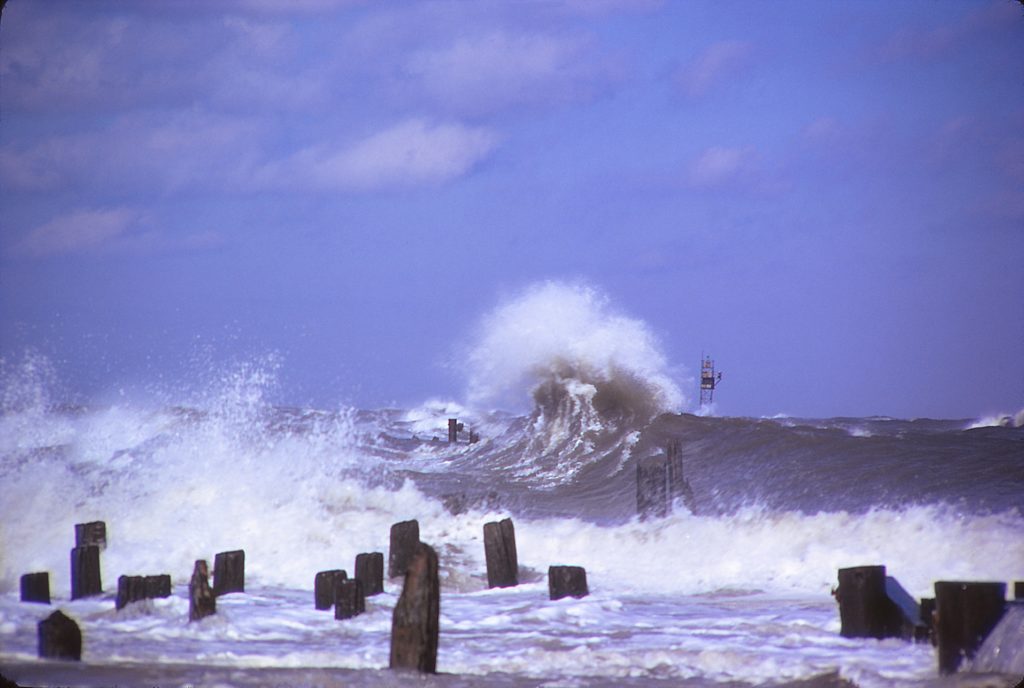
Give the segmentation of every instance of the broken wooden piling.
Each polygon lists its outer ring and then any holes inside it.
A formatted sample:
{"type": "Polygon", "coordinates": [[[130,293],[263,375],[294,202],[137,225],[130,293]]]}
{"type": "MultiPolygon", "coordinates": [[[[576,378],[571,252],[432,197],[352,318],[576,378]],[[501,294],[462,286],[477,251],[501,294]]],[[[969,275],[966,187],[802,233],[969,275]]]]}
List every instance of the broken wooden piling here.
{"type": "Polygon", "coordinates": [[[340,569],[319,571],[315,576],[314,583],[314,601],[315,609],[320,610],[329,610],[335,603],[335,592],[336,582],[347,579],[347,572],[340,569]]]}
{"type": "Polygon", "coordinates": [[[156,575],[149,575],[145,576],[145,594],[147,599],[166,598],[171,596],[172,592],[172,584],[170,574],[160,574],[156,575]]]}
{"type": "Polygon", "coordinates": [[[419,545],[419,525],[417,520],[410,520],[393,524],[390,531],[390,541],[388,567],[388,578],[395,578],[404,575],[419,545]]]}
{"type": "Polygon", "coordinates": [[[100,548],[95,544],[72,548],[70,557],[71,579],[71,600],[102,594],[102,586],[100,564],[100,548]]]}
{"type": "Polygon", "coordinates": [[[437,554],[431,547],[419,542],[407,568],[402,592],[394,610],[391,637],[390,668],[414,670],[424,673],[435,673],[439,635],[440,596],[437,554]]]}
{"type": "Polygon", "coordinates": [[[696,513],[696,505],[692,489],[684,476],[681,445],[677,442],[671,442],[666,446],[663,454],[641,458],[637,463],[637,497],[637,511],[641,519],[665,517],[671,512],[676,500],[681,500],[691,512],[696,513]]]}
{"type": "Polygon", "coordinates": [[[217,596],[235,592],[244,592],[244,584],[245,554],[243,549],[218,553],[215,556],[213,594],[217,596]]]}
{"type": "Polygon", "coordinates": [[[62,612],[58,610],[45,619],[39,622],[37,627],[38,639],[38,656],[41,658],[80,661],[82,649],[82,634],[76,622],[62,612]]]}
{"type": "Polygon", "coordinates": [[[20,579],[20,600],[23,602],[50,604],[49,572],[36,572],[22,575],[20,579]]]}
{"type": "Polygon", "coordinates": [[[556,600],[566,597],[582,598],[589,594],[585,569],[579,566],[550,566],[548,574],[549,590],[549,600],[556,600]]]}
{"type": "Polygon", "coordinates": [[[514,526],[510,517],[501,521],[486,523],[483,528],[484,542],[488,584],[488,588],[503,587],[510,587],[518,585],[518,565],[514,526]]]}
{"type": "Polygon", "coordinates": [[[118,589],[115,604],[115,609],[118,610],[122,609],[130,603],[146,599],[146,588],[144,576],[133,576],[121,575],[118,579],[118,589]]]}
{"type": "Polygon", "coordinates": [[[336,578],[334,590],[335,618],[339,620],[352,618],[365,612],[365,596],[361,582],[357,579],[346,579],[336,578]]]}
{"type": "Polygon", "coordinates": [[[190,601],[189,612],[189,622],[196,621],[216,613],[216,597],[210,587],[208,567],[206,560],[196,560],[189,586],[189,597],[190,601]]]}
{"type": "Polygon", "coordinates": [[[383,553],[378,552],[362,553],[357,555],[355,561],[354,578],[361,582],[365,596],[373,596],[384,592],[383,581],[384,566],[383,561],[383,553]]]}
{"type": "Polygon", "coordinates": [[[894,602],[890,599],[886,589],[886,567],[879,565],[842,568],[838,570],[838,587],[834,593],[839,605],[841,624],[840,636],[850,638],[877,638],[902,637],[902,615],[894,602]]]}
{"type": "Polygon", "coordinates": [[[1005,610],[1006,584],[991,582],[940,581],[935,583],[936,625],[939,671],[943,674],[955,673],[964,659],[972,659],[985,638],[1000,620],[1005,610]]]}

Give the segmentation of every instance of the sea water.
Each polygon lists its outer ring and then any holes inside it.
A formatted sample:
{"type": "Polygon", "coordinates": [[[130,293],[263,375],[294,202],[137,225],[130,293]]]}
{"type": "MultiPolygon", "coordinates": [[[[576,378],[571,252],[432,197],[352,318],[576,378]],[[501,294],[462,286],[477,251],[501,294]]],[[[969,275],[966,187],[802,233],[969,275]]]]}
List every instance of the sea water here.
{"type": "MultiPolygon", "coordinates": [[[[56,396],[46,362],[30,356],[4,370],[0,452],[0,670],[11,678],[48,685],[387,685],[390,625],[402,580],[387,581],[385,593],[368,599],[366,614],[343,621],[313,607],[313,578],[319,570],[352,568],[358,552],[387,552],[390,525],[414,517],[441,560],[440,685],[751,685],[801,680],[832,671],[862,686],[939,685],[935,650],[928,644],[841,638],[837,605],[831,594],[840,567],[882,563],[914,597],[930,597],[937,579],[1008,581],[1024,579],[1024,431],[1015,417],[961,420],[722,418],[672,412],[682,397],[637,325],[586,312],[593,304],[574,305],[586,341],[514,341],[515,313],[495,313],[475,350],[480,374],[465,402],[432,401],[411,409],[283,408],[267,401],[275,367],[251,360],[216,372],[200,392],[158,401],[68,405],[56,396]],[[643,520],[636,513],[636,462],[678,442],[695,509],[679,504],[666,517],[643,520]],[[189,624],[187,586],[195,560],[236,548],[246,552],[246,592],[219,597],[215,616],[189,624]],[[69,559],[75,524],[94,520],[107,522],[108,547],[102,552],[103,596],[70,601],[69,559]],[[521,581],[515,588],[487,590],[482,525],[506,516],[514,519],[521,581]],[[36,659],[36,624],[58,607],[78,622],[85,640],[81,665],[36,659]],[[113,608],[118,575],[172,574],[173,596],[113,608]],[[585,566],[591,595],[580,599],[548,600],[546,569],[557,564],[585,566]],[[20,603],[17,580],[33,571],[49,571],[53,605],[20,603]],[[499,392],[520,387],[531,403],[524,413],[492,411],[487,384],[499,392]],[[466,425],[458,442],[448,443],[447,421],[454,416],[466,425]]],[[[1014,685],[1019,677],[1001,676],[990,685],[1014,685]]]]}

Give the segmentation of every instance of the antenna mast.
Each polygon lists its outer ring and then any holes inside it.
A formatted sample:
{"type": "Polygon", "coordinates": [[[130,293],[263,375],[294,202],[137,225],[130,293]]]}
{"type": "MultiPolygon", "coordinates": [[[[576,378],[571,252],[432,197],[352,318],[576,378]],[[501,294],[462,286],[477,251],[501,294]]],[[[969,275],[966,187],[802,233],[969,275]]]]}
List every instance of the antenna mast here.
{"type": "Polygon", "coordinates": [[[708,406],[713,403],[713,397],[714,391],[722,376],[722,372],[715,373],[714,363],[710,356],[702,356],[700,390],[700,403],[701,407],[708,406]]]}

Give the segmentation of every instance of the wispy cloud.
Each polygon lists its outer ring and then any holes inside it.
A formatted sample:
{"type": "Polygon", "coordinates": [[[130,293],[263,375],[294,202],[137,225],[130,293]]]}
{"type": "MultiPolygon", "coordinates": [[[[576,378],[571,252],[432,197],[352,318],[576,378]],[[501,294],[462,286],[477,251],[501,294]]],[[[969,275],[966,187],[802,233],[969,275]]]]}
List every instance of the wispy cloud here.
{"type": "Polygon", "coordinates": [[[717,188],[732,184],[746,184],[756,179],[756,169],[757,155],[753,148],[745,147],[724,147],[714,146],[705,149],[689,164],[686,174],[686,180],[690,186],[698,188],[717,188]]]}
{"type": "Polygon", "coordinates": [[[140,212],[122,207],[106,209],[81,209],[55,218],[31,230],[15,247],[15,252],[22,255],[37,257],[79,252],[96,248],[105,245],[126,234],[140,220],[140,212]]]}
{"type": "Polygon", "coordinates": [[[712,88],[728,78],[742,72],[752,62],[753,46],[750,42],[735,40],[727,40],[712,44],[679,70],[677,80],[684,93],[692,98],[698,98],[709,92],[712,88]]]}
{"type": "Polygon", "coordinates": [[[302,150],[283,163],[268,166],[261,177],[265,183],[307,186],[321,190],[362,191],[442,185],[466,174],[491,153],[498,142],[498,136],[488,128],[466,126],[458,123],[432,123],[416,118],[407,120],[343,147],[320,144],[302,150]]]}
{"type": "Polygon", "coordinates": [[[441,105],[472,113],[488,112],[519,104],[557,104],[591,98],[615,78],[616,67],[606,56],[602,57],[585,37],[542,33],[512,32],[497,30],[458,38],[449,44],[415,52],[406,63],[406,73],[420,84],[428,96],[441,105]]]}

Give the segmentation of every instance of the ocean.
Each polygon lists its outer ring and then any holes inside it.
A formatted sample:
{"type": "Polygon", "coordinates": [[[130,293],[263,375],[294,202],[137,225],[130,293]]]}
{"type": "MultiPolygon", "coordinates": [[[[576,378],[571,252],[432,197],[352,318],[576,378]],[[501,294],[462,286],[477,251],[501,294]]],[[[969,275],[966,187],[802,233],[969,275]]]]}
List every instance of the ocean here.
{"type": "MultiPolygon", "coordinates": [[[[266,399],[275,372],[257,360],[213,374],[203,393],[179,402],[62,405],[33,364],[6,371],[0,428],[0,674],[30,685],[167,685],[740,686],[798,682],[829,674],[866,687],[943,685],[931,644],[841,638],[838,609],[832,594],[840,567],[880,563],[915,597],[930,597],[936,579],[1011,581],[1024,579],[1024,432],[1018,418],[939,420],[882,418],[730,418],[663,411],[665,382],[622,367],[598,370],[559,361],[531,385],[531,410],[514,414],[436,400],[411,409],[281,408],[266,399]],[[366,614],[343,621],[313,607],[313,578],[319,570],[352,568],[358,552],[387,552],[390,525],[414,518],[440,558],[442,594],[438,678],[403,677],[387,671],[391,617],[402,580],[387,581],[385,593],[368,599],[366,614]],[[678,443],[693,499],[660,518],[637,517],[636,463],[671,444],[678,443]],[[221,596],[216,616],[189,624],[187,587],[194,561],[237,548],[246,552],[246,593],[221,596]],[[74,545],[74,523],[105,520],[109,545],[102,554],[103,596],[70,601],[69,551],[74,545]],[[515,522],[521,585],[487,590],[482,530],[484,523],[508,516],[515,522]],[[81,664],[36,659],[36,624],[58,608],[80,624],[85,642],[81,664]],[[114,609],[118,575],[172,576],[173,595],[114,609]],[[546,568],[559,564],[584,566],[591,594],[583,599],[548,600],[546,568]],[[52,606],[19,602],[19,577],[33,571],[50,571],[52,606]],[[448,442],[448,418],[464,424],[457,442],[448,442]]],[[[995,674],[986,685],[1014,685],[1020,677],[995,674]]]]}

